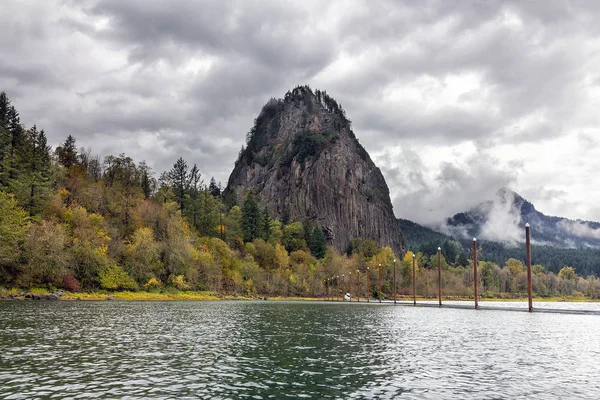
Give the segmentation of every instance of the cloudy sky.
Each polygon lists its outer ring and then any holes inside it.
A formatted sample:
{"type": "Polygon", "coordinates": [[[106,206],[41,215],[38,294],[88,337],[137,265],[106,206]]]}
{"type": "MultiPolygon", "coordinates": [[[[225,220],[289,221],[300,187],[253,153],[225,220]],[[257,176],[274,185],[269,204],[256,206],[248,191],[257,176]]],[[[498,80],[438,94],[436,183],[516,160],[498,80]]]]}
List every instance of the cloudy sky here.
{"type": "Polygon", "coordinates": [[[301,83],[326,90],[344,106],[357,136],[382,170],[389,185],[396,215],[428,224],[466,209],[491,196],[501,187],[509,186],[534,203],[541,212],[573,218],[600,220],[600,185],[595,185],[600,166],[600,24],[600,3],[591,1],[370,1],[163,1],[153,0],[49,1],[0,0],[3,24],[0,39],[0,90],[6,91],[27,126],[35,124],[45,129],[53,146],[72,133],[80,144],[101,155],[124,153],[139,161],[146,160],[158,173],[169,168],[178,156],[198,165],[207,182],[211,175],[225,184],[246,134],[264,103],[301,83]]]}

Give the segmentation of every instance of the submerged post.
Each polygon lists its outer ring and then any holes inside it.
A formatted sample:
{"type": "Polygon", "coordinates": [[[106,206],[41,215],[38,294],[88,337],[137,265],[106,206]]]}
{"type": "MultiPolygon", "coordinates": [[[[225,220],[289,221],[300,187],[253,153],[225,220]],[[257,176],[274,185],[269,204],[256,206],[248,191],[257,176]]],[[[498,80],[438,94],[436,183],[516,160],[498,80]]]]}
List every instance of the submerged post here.
{"type": "Polygon", "coordinates": [[[413,295],[413,302],[415,306],[416,304],[416,273],[415,262],[416,256],[413,252],[412,259],[412,275],[413,295]]]}
{"type": "Polygon", "coordinates": [[[529,311],[531,312],[533,307],[532,304],[532,283],[531,260],[531,254],[530,231],[530,226],[528,222],[525,227],[526,229],[526,262],[527,268],[528,290],[528,303],[529,311]]]}
{"type": "Polygon", "coordinates": [[[441,264],[441,249],[442,248],[438,247],[438,295],[439,305],[441,308],[442,304],[442,288],[441,290],[442,283],[441,264]]]}
{"type": "Polygon", "coordinates": [[[396,297],[397,293],[396,284],[396,259],[394,259],[393,262],[394,269],[393,274],[393,284],[394,288],[393,292],[394,300],[394,304],[396,304],[396,297]]]}
{"type": "Polygon", "coordinates": [[[474,287],[475,307],[477,310],[478,306],[478,269],[477,248],[477,239],[473,237],[473,265],[474,287]]]}
{"type": "Polygon", "coordinates": [[[378,266],[378,284],[379,288],[378,297],[380,304],[382,300],[382,298],[381,300],[382,290],[382,278],[381,276],[382,268],[380,263],[378,266]]]}
{"type": "Polygon", "coordinates": [[[367,283],[367,287],[366,294],[367,302],[370,302],[370,292],[369,294],[370,286],[370,270],[368,266],[366,272],[367,283]]]}

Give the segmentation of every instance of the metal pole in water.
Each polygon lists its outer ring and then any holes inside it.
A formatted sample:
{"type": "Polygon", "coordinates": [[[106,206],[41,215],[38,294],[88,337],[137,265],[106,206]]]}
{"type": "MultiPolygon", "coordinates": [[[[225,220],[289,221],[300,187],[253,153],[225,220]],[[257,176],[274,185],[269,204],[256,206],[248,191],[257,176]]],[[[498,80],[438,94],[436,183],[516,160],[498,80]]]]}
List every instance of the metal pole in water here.
{"type": "Polygon", "coordinates": [[[477,248],[477,239],[473,237],[473,264],[474,288],[475,306],[476,310],[478,307],[478,269],[477,248]]]}
{"type": "Polygon", "coordinates": [[[528,301],[529,311],[531,312],[533,308],[532,301],[532,284],[531,261],[531,254],[530,231],[530,226],[528,222],[526,225],[526,261],[527,267],[528,289],[528,301]]]}
{"type": "Polygon", "coordinates": [[[381,276],[382,268],[380,263],[379,265],[378,272],[378,284],[379,288],[378,297],[380,304],[382,300],[382,298],[381,300],[382,290],[382,280],[381,276]]]}
{"type": "Polygon", "coordinates": [[[416,273],[415,262],[416,256],[413,252],[412,259],[412,267],[413,267],[412,272],[412,276],[413,294],[413,302],[415,306],[416,304],[416,273]]]}
{"type": "Polygon", "coordinates": [[[396,304],[396,297],[397,293],[396,284],[396,259],[394,259],[393,262],[394,272],[393,270],[393,275],[394,295],[394,304],[396,304]]]}
{"type": "Polygon", "coordinates": [[[441,308],[442,304],[442,288],[441,290],[442,283],[441,264],[441,249],[442,248],[438,247],[438,293],[439,305],[441,308]]]}
{"type": "Polygon", "coordinates": [[[368,266],[367,268],[366,274],[367,282],[367,287],[366,294],[367,302],[370,302],[370,292],[369,294],[370,286],[370,270],[368,266]]]}

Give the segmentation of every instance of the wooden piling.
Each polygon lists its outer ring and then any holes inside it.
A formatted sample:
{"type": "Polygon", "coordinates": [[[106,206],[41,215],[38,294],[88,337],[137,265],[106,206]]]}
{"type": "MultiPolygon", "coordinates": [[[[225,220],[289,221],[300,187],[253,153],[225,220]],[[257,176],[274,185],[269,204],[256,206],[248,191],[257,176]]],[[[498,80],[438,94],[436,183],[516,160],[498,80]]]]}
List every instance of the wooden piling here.
{"type": "Polygon", "coordinates": [[[394,267],[393,276],[393,284],[394,288],[393,292],[394,300],[394,304],[398,303],[397,302],[396,299],[397,295],[396,282],[396,259],[394,259],[393,262],[393,269],[394,267]]]}
{"type": "Polygon", "coordinates": [[[438,295],[439,305],[441,308],[442,304],[442,288],[441,290],[442,284],[441,261],[441,249],[442,248],[438,247],[438,295]]]}
{"type": "Polygon", "coordinates": [[[380,304],[382,301],[381,297],[382,295],[382,275],[381,277],[382,267],[380,263],[378,266],[378,286],[379,288],[378,297],[380,304]]]}
{"type": "Polygon", "coordinates": [[[357,269],[356,272],[356,284],[357,298],[357,302],[361,301],[360,300],[360,270],[357,269]]]}
{"type": "Polygon", "coordinates": [[[525,227],[526,229],[526,262],[527,268],[528,290],[528,303],[529,311],[531,312],[533,308],[532,299],[532,283],[531,260],[531,254],[530,231],[530,226],[528,222],[525,227]]]}
{"type": "Polygon", "coordinates": [[[416,256],[413,252],[412,259],[412,275],[413,295],[413,303],[416,307],[416,268],[415,264],[416,256]]]}
{"type": "Polygon", "coordinates": [[[473,269],[474,289],[475,307],[477,310],[478,306],[478,269],[477,248],[477,239],[473,237],[473,269]]]}
{"type": "Polygon", "coordinates": [[[367,302],[370,302],[370,270],[368,266],[367,269],[366,273],[367,283],[367,287],[366,294],[367,302]]]}

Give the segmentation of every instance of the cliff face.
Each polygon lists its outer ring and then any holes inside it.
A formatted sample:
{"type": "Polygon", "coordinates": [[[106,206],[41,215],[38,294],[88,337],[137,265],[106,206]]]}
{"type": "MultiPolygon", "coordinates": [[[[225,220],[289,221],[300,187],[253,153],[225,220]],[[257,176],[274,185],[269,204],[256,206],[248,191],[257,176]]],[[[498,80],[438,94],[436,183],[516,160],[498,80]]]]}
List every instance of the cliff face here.
{"type": "Polygon", "coordinates": [[[311,221],[322,228],[329,243],[340,251],[345,251],[353,238],[372,239],[381,246],[390,246],[399,258],[405,253],[404,240],[393,213],[388,187],[381,173],[362,146],[358,142],[341,107],[324,92],[317,91],[313,93],[308,87],[298,87],[281,99],[272,99],[264,107],[247,139],[247,147],[242,150],[228,181],[227,192],[234,194],[240,204],[245,194],[251,191],[255,193],[259,202],[267,207],[272,218],[287,218],[299,221],[311,221]]]}

